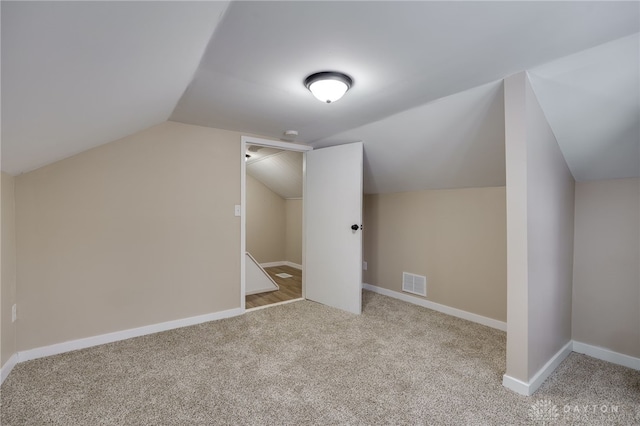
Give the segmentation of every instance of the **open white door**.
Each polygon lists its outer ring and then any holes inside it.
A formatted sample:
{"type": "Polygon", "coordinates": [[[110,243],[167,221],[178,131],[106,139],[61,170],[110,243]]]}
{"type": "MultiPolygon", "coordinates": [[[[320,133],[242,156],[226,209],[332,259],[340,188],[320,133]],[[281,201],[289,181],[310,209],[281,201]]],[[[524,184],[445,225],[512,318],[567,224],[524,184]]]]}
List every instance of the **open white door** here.
{"type": "Polygon", "coordinates": [[[307,299],[357,314],[361,314],[362,260],[362,217],[363,143],[359,142],[310,151],[306,153],[306,170],[304,200],[304,250],[305,256],[304,270],[305,295],[307,299]]]}

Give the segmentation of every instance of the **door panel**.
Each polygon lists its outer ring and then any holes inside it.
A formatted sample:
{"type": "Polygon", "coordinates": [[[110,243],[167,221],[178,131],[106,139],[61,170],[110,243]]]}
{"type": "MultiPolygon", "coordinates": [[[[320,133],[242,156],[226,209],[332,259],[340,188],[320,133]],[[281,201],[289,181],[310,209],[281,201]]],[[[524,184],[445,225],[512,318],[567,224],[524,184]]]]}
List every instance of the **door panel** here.
{"type": "Polygon", "coordinates": [[[362,229],[352,230],[352,225],[362,226],[362,216],[363,146],[361,142],[308,151],[306,155],[306,165],[304,203],[304,231],[305,235],[304,270],[305,295],[307,299],[357,314],[361,314],[362,258],[362,229]]]}

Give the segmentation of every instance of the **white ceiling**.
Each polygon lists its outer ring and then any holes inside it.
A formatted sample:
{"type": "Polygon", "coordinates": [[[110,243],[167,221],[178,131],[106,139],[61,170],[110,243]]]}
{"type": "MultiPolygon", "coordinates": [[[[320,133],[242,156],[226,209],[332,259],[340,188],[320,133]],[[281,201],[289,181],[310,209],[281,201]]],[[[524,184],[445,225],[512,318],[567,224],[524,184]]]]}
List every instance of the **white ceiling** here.
{"type": "Polygon", "coordinates": [[[638,176],[640,169],[640,34],[635,34],[575,54],[532,69],[529,73],[533,88],[576,180],[592,180],[622,178],[638,176]]]}
{"type": "Polygon", "coordinates": [[[246,173],[261,182],[275,193],[285,199],[298,198],[302,197],[303,189],[303,152],[285,151],[270,148],[256,147],[260,149],[254,152],[248,151],[251,156],[246,163],[246,173]]]}
{"type": "Polygon", "coordinates": [[[28,171],[88,149],[123,137],[167,120],[193,76],[221,15],[228,5],[224,2],[1,2],[2,60],[2,170],[12,174],[28,171]]]}
{"type": "Polygon", "coordinates": [[[619,177],[639,169],[630,159],[636,150],[638,85],[637,52],[628,55],[640,28],[640,3],[629,2],[234,2],[227,8],[226,3],[154,2],[64,2],[12,4],[2,1],[2,70],[3,170],[16,174],[128,134],[167,119],[279,138],[286,129],[299,130],[299,140],[317,147],[363,139],[365,148],[365,190],[371,192],[504,184],[504,153],[501,78],[528,69],[535,90],[574,175],[580,180],[619,177]],[[352,75],[355,85],[341,101],[327,105],[316,101],[301,83],[309,73],[335,69],[352,75]]]}
{"type": "Polygon", "coordinates": [[[364,168],[365,179],[364,188],[365,193],[378,193],[447,188],[500,186],[505,185],[504,102],[502,81],[497,81],[444,98],[397,114],[379,121],[362,126],[319,141],[313,144],[320,147],[361,140],[366,141],[364,168]]]}

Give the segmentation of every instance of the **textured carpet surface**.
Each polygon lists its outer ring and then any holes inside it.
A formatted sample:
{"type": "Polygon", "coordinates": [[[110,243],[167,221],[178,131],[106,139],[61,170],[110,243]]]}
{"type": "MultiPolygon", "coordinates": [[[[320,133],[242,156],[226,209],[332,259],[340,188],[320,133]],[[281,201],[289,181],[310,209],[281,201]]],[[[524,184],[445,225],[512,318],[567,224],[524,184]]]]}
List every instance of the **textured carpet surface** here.
{"type": "Polygon", "coordinates": [[[257,311],[238,317],[137,338],[19,364],[1,387],[1,425],[213,425],[220,424],[293,425],[316,424],[330,425],[427,424],[441,425],[572,424],[640,424],[640,372],[572,353],[534,395],[528,398],[508,391],[500,384],[505,370],[505,333],[369,292],[364,292],[362,316],[355,316],[311,302],[299,302],[257,311]]]}

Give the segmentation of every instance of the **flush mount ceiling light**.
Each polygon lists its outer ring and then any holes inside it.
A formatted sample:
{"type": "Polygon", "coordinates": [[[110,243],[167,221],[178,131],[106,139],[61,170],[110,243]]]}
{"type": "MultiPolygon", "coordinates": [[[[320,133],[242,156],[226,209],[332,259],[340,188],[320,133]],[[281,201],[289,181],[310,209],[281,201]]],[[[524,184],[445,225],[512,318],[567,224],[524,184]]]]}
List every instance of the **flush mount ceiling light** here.
{"type": "Polygon", "coordinates": [[[346,93],[353,84],[353,80],[348,76],[342,73],[336,72],[318,72],[307,77],[304,82],[305,85],[317,99],[323,102],[330,103],[337,101],[346,93]]]}

